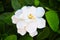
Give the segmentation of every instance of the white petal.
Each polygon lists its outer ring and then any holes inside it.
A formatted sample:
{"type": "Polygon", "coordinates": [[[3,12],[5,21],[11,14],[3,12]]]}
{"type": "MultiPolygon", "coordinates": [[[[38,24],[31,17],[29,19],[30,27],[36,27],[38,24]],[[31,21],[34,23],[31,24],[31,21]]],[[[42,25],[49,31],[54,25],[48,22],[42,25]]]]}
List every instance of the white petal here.
{"type": "Polygon", "coordinates": [[[18,33],[22,35],[22,36],[26,34],[26,30],[23,28],[21,28],[17,30],[18,33]]]}
{"type": "Polygon", "coordinates": [[[20,15],[20,19],[28,19],[28,14],[23,13],[23,14],[20,15]]]}
{"type": "Polygon", "coordinates": [[[27,14],[28,13],[28,9],[30,9],[26,6],[25,6],[21,8],[23,9],[22,10],[24,14],[27,14]]]}
{"type": "Polygon", "coordinates": [[[33,6],[26,6],[22,7],[23,14],[24,13],[27,14],[25,13],[29,14],[33,12],[36,8],[33,6]]]}
{"type": "Polygon", "coordinates": [[[35,13],[36,9],[34,6],[25,6],[22,8],[23,14],[22,13],[21,18],[28,19],[28,15],[31,14],[33,15],[35,13]]]}
{"type": "Polygon", "coordinates": [[[36,10],[36,7],[32,6],[29,8],[29,12],[32,14],[34,14],[36,10]]]}
{"type": "Polygon", "coordinates": [[[24,11],[24,9],[27,9],[27,6],[23,6],[25,7],[22,7],[22,11],[24,11]]]}
{"type": "Polygon", "coordinates": [[[27,6],[23,6],[25,7],[21,7],[23,8],[21,9],[23,14],[20,15],[20,18],[27,19],[28,19],[28,15],[29,13],[28,9],[29,9],[27,6]]]}
{"type": "Polygon", "coordinates": [[[15,15],[20,16],[21,13],[22,15],[22,10],[20,9],[16,11],[15,14],[15,15]]]}
{"type": "Polygon", "coordinates": [[[38,17],[43,17],[43,16],[45,12],[45,11],[42,7],[38,7],[36,10],[35,16],[38,17]]]}
{"type": "Polygon", "coordinates": [[[31,37],[33,37],[37,35],[38,33],[36,30],[35,32],[29,33],[31,37]]]}
{"type": "Polygon", "coordinates": [[[14,14],[11,18],[12,19],[12,23],[16,24],[17,22],[18,24],[19,20],[14,14]]]}
{"type": "Polygon", "coordinates": [[[28,24],[26,28],[27,32],[31,33],[37,30],[37,26],[35,22],[32,22],[28,24]]]}
{"type": "Polygon", "coordinates": [[[21,21],[16,24],[16,25],[18,29],[23,28],[24,28],[28,25],[23,21],[21,21]]]}
{"type": "Polygon", "coordinates": [[[26,23],[23,21],[21,21],[17,23],[17,26],[16,24],[18,31],[17,29],[18,33],[20,33],[21,35],[25,35],[26,34],[26,30],[25,26],[26,28],[26,23]]]}
{"type": "Polygon", "coordinates": [[[20,9],[16,11],[14,16],[19,19],[20,19],[21,13],[22,15],[22,10],[20,9]]]}
{"type": "Polygon", "coordinates": [[[37,18],[37,25],[39,29],[46,27],[46,22],[43,18],[39,18],[38,20],[37,18]]]}

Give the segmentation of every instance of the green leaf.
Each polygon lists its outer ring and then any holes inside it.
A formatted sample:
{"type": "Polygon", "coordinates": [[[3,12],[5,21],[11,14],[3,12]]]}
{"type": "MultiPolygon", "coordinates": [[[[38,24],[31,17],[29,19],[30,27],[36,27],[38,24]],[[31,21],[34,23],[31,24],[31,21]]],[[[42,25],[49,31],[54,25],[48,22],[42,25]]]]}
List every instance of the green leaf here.
{"type": "Polygon", "coordinates": [[[4,33],[2,34],[1,35],[1,36],[3,40],[9,35],[5,33],[4,33]]]}
{"type": "Polygon", "coordinates": [[[0,20],[10,25],[12,24],[11,18],[14,13],[12,12],[7,12],[0,15],[0,20]]]}
{"type": "Polygon", "coordinates": [[[36,6],[40,5],[39,4],[39,0],[34,0],[35,7],[36,6]]]}
{"type": "Polygon", "coordinates": [[[4,9],[1,1],[0,3],[0,12],[4,11],[4,9]]]}
{"type": "Polygon", "coordinates": [[[50,40],[55,40],[55,38],[56,38],[58,34],[57,34],[51,30],[50,33],[50,34],[48,38],[50,40]]]}
{"type": "Polygon", "coordinates": [[[17,40],[17,36],[15,35],[11,35],[9,36],[8,36],[4,39],[7,40],[17,40]]]}
{"type": "Polygon", "coordinates": [[[20,39],[18,40],[33,40],[32,36],[31,38],[28,34],[24,36],[20,36],[20,39]]]}
{"type": "Polygon", "coordinates": [[[59,23],[59,19],[57,13],[54,11],[53,10],[46,12],[46,15],[45,15],[48,23],[51,28],[53,31],[57,32],[59,27],[58,28],[59,23]]]}
{"type": "Polygon", "coordinates": [[[14,10],[17,10],[21,8],[21,6],[18,0],[11,0],[11,3],[14,10]]]}
{"type": "Polygon", "coordinates": [[[42,40],[48,37],[50,33],[50,30],[47,26],[44,30],[43,28],[43,31],[38,34],[36,38],[38,40],[42,40]]]}
{"type": "Polygon", "coordinates": [[[34,0],[24,0],[26,4],[24,5],[33,5],[34,0]]]}
{"type": "Polygon", "coordinates": [[[29,5],[33,5],[33,1],[35,0],[11,0],[11,3],[14,10],[17,10],[24,6],[29,5]]]}

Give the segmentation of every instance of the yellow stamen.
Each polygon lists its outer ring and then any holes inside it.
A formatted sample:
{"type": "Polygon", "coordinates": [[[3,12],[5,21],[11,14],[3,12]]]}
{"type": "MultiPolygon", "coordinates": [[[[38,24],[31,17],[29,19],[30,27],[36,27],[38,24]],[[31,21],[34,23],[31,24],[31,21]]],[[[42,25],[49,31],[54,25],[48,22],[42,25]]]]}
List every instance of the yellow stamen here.
{"type": "Polygon", "coordinates": [[[34,19],[34,16],[31,14],[29,14],[28,18],[30,19],[34,19]]]}

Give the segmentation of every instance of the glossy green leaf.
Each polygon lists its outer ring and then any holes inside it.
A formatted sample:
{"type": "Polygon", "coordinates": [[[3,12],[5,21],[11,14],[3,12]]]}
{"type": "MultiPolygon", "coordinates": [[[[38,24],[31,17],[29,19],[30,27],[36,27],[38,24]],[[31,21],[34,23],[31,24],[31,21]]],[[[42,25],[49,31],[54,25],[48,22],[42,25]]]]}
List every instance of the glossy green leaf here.
{"type": "Polygon", "coordinates": [[[39,0],[34,0],[35,7],[36,6],[40,5],[39,4],[39,0]]]}
{"type": "Polygon", "coordinates": [[[11,35],[9,36],[8,36],[4,39],[7,40],[17,40],[17,36],[15,35],[11,35]]]}
{"type": "Polygon", "coordinates": [[[58,16],[56,12],[51,10],[51,11],[46,12],[46,15],[45,15],[48,23],[52,30],[56,32],[58,31],[59,25],[58,27],[59,23],[59,19],[58,16]]]}
{"type": "Polygon", "coordinates": [[[32,36],[31,38],[28,34],[24,36],[21,36],[19,40],[33,40],[32,36]]]}
{"type": "Polygon", "coordinates": [[[42,32],[38,33],[36,40],[37,39],[38,40],[42,40],[48,37],[50,33],[50,30],[47,26],[42,32]]]}

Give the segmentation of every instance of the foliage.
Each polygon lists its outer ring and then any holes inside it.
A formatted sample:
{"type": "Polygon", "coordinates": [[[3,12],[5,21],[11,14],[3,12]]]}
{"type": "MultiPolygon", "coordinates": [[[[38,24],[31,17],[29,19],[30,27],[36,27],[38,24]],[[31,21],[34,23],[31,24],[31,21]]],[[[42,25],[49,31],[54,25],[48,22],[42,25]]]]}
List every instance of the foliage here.
{"type": "Polygon", "coordinates": [[[60,5],[60,0],[0,0],[0,40],[60,40],[60,6],[59,3],[60,5]],[[15,25],[13,23],[12,25],[11,18],[12,14],[13,15],[15,11],[23,7],[24,6],[30,6],[43,7],[46,11],[45,16],[44,17],[47,22],[46,23],[46,28],[39,30],[38,28],[38,35],[34,37],[35,38],[30,37],[28,33],[26,35],[22,36],[21,35],[17,33],[17,29],[15,25]]]}

